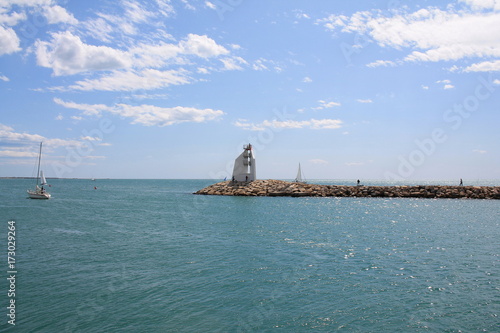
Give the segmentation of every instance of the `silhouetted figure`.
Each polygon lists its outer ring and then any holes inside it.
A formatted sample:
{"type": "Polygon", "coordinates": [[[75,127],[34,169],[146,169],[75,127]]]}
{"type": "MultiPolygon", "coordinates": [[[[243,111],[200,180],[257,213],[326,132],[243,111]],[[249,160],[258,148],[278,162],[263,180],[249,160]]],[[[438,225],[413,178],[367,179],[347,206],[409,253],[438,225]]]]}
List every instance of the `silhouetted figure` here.
{"type": "Polygon", "coordinates": [[[360,184],[360,180],[358,178],[357,182],[357,186],[361,185],[360,184]]]}
{"type": "Polygon", "coordinates": [[[463,181],[464,180],[460,179],[460,183],[459,186],[463,186],[463,181]]]}

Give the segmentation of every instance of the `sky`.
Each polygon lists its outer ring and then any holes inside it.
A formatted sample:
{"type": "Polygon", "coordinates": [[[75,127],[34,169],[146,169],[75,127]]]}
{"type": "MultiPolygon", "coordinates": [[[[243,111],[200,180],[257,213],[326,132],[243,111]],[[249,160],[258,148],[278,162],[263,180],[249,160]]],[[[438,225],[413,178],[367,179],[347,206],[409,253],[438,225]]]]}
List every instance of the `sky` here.
{"type": "Polygon", "coordinates": [[[42,166],[47,177],[82,178],[177,178],[222,179],[231,176],[233,163],[245,144],[252,143],[256,158],[257,178],[294,179],[299,162],[307,179],[377,179],[381,180],[500,179],[500,0],[415,1],[237,0],[84,0],[0,0],[0,176],[34,176],[39,143],[43,141],[42,166]]]}

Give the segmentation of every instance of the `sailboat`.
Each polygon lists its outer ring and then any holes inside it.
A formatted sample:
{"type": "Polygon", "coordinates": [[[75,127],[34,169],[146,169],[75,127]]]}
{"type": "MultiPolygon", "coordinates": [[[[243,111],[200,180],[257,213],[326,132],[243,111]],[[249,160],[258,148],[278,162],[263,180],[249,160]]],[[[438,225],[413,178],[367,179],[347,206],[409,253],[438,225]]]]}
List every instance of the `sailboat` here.
{"type": "Polygon", "coordinates": [[[35,189],[33,190],[27,190],[29,198],[34,199],[50,199],[51,195],[47,192],[46,191],[43,186],[47,184],[43,171],[40,170],[41,157],[42,149],[42,143],[41,141],[38,159],[38,165],[36,181],[35,189]]]}
{"type": "Polygon", "coordinates": [[[297,175],[294,181],[298,183],[306,183],[305,178],[303,176],[301,169],[300,162],[299,165],[297,175]]]}

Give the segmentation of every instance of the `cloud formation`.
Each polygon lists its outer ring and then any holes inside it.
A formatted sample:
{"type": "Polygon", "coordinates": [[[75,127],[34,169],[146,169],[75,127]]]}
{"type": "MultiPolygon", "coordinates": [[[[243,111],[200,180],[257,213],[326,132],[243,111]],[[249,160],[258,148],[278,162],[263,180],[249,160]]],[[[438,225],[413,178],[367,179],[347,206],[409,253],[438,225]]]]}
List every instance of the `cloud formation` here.
{"type": "MultiPolygon", "coordinates": [[[[48,145],[54,147],[75,146],[79,146],[81,142],[74,140],[68,140],[53,138],[48,138],[38,134],[23,133],[17,132],[14,128],[0,123],[0,141],[2,145],[16,143],[26,144],[43,142],[48,145]]],[[[12,149],[16,149],[11,147],[10,147],[12,149]]]]}
{"type": "Polygon", "coordinates": [[[263,122],[255,124],[253,123],[249,123],[245,120],[240,119],[234,123],[235,126],[246,130],[257,131],[262,131],[267,128],[278,129],[302,129],[302,128],[319,130],[320,129],[337,129],[342,127],[343,122],[338,119],[313,119],[300,121],[290,120],[281,121],[275,120],[264,120],[263,122]]]}
{"type": "MultiPolygon", "coordinates": [[[[37,65],[49,69],[54,77],[86,75],[65,86],[46,87],[42,90],[65,92],[70,91],[127,91],[160,89],[173,85],[187,84],[198,81],[192,78],[202,74],[209,74],[215,72],[251,69],[258,71],[269,70],[269,61],[262,58],[251,63],[236,54],[243,48],[236,44],[222,45],[206,35],[191,33],[176,38],[167,32],[164,18],[170,18],[176,14],[170,0],[157,0],[149,2],[142,2],[135,0],[123,0],[112,10],[108,12],[98,11],[80,20],[66,9],[56,4],[55,0],[0,0],[0,55],[11,54],[23,50],[15,28],[10,27],[32,19],[34,15],[43,16],[45,25],[56,25],[56,29],[48,29],[47,35],[37,33],[27,51],[35,55],[37,65]]],[[[187,9],[192,10],[197,9],[186,1],[183,1],[187,9]]],[[[210,8],[210,2],[206,2],[203,7],[210,8]]]]}
{"type": "Polygon", "coordinates": [[[16,32],[12,27],[16,26],[22,22],[28,20],[29,15],[40,14],[46,20],[47,24],[56,24],[63,23],[73,25],[79,23],[72,14],[68,13],[64,8],[58,5],[52,0],[4,0],[0,2],[0,55],[9,54],[21,51],[20,39],[16,32]]]}
{"type": "Polygon", "coordinates": [[[98,78],[94,79],[87,79],[75,82],[75,84],[65,87],[54,87],[50,90],[61,91],[66,91],[70,90],[79,91],[123,91],[150,90],[164,88],[173,85],[182,85],[190,82],[190,78],[186,76],[186,71],[180,70],[170,70],[162,71],[154,69],[144,69],[140,71],[129,70],[127,71],[113,71],[98,78]]]}
{"type": "Polygon", "coordinates": [[[52,34],[52,40],[48,42],[44,41],[37,41],[35,45],[38,65],[52,69],[55,76],[76,74],[81,72],[92,71],[111,70],[129,67],[132,65],[132,58],[125,52],[105,46],[97,46],[84,44],[79,37],[74,35],[70,31],[65,32],[52,34]]]}
{"type": "Polygon", "coordinates": [[[128,50],[122,50],[105,46],[97,46],[84,43],[81,38],[68,31],[53,34],[50,41],[39,41],[35,42],[37,61],[40,66],[52,69],[55,76],[70,75],[83,72],[104,71],[110,71],[118,69],[127,69],[148,67],[153,68],[164,67],[170,63],[187,63],[180,57],[190,55],[206,59],[229,54],[228,50],[222,46],[217,44],[214,40],[204,35],[188,34],[187,38],[176,44],[160,43],[156,45],[149,45],[141,44],[128,50]]]}
{"type": "MultiPolygon", "coordinates": [[[[402,62],[423,62],[454,61],[467,58],[500,57],[500,34],[498,28],[500,21],[499,2],[495,0],[461,0],[465,7],[449,5],[445,10],[434,7],[423,8],[413,12],[402,10],[389,12],[378,10],[358,12],[350,16],[340,15],[331,15],[316,22],[331,31],[339,31],[345,33],[352,33],[369,36],[372,41],[382,47],[408,51],[402,62]]],[[[377,60],[367,65],[371,67],[396,65],[395,62],[387,60],[377,60]]]]}
{"type": "Polygon", "coordinates": [[[157,126],[161,127],[188,122],[200,123],[220,119],[224,114],[222,110],[204,109],[199,109],[191,107],[185,107],[179,106],[168,108],[145,104],[136,106],[125,104],[116,104],[112,106],[108,106],[103,104],[81,104],[69,101],[64,101],[55,97],[54,102],[64,107],[82,111],[82,114],[88,116],[99,116],[103,113],[108,113],[119,116],[132,119],[131,123],[147,126],[157,126]]]}
{"type": "Polygon", "coordinates": [[[0,56],[5,54],[9,54],[17,52],[21,50],[20,45],[20,41],[18,37],[12,28],[8,27],[2,27],[0,24],[0,56]]]}

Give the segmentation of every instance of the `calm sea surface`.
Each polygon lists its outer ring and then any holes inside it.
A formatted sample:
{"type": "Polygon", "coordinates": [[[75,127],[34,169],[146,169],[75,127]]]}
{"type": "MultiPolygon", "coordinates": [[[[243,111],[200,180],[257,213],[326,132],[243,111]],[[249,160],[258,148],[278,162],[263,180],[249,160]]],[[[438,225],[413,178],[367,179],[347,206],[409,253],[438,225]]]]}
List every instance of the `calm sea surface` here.
{"type": "Polygon", "coordinates": [[[214,182],[210,180],[54,180],[50,189],[53,199],[46,201],[24,199],[33,180],[0,180],[0,268],[0,331],[42,332],[500,332],[500,200],[369,198],[288,198],[196,196],[191,193],[214,182]],[[8,298],[7,236],[9,220],[14,220],[16,229],[16,326],[8,325],[8,298]]]}

